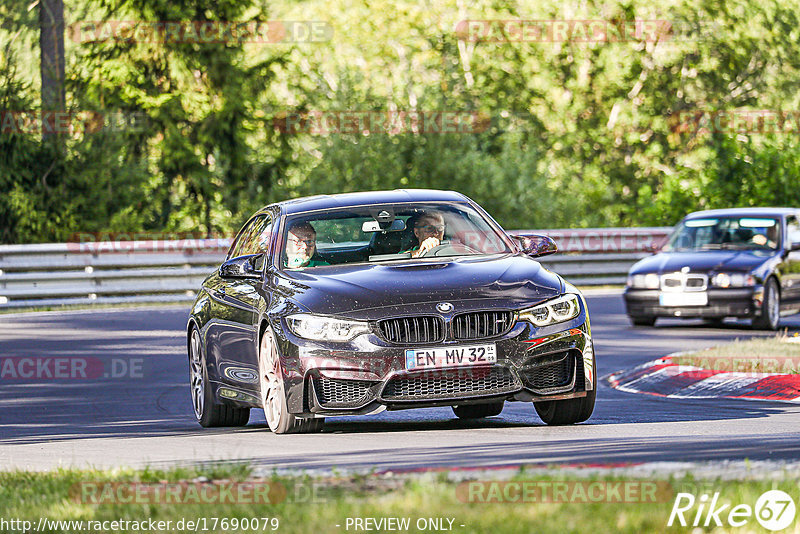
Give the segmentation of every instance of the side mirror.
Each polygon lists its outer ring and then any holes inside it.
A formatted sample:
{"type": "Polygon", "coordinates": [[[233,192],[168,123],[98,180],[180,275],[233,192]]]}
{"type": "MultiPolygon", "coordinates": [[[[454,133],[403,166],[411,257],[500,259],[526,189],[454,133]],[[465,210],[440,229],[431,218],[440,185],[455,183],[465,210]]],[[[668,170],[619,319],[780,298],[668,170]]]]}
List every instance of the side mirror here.
{"type": "Polygon", "coordinates": [[[795,251],[800,250],[800,242],[795,242],[790,244],[790,251],[795,251]]]}
{"type": "Polygon", "coordinates": [[[247,279],[261,279],[261,271],[257,266],[263,258],[264,254],[254,254],[241,256],[226,261],[219,267],[219,273],[222,278],[247,279]]]}
{"type": "Polygon", "coordinates": [[[533,257],[538,257],[553,254],[557,252],[558,248],[554,240],[548,236],[532,234],[526,235],[512,235],[511,237],[519,243],[521,249],[524,253],[533,257]]]}

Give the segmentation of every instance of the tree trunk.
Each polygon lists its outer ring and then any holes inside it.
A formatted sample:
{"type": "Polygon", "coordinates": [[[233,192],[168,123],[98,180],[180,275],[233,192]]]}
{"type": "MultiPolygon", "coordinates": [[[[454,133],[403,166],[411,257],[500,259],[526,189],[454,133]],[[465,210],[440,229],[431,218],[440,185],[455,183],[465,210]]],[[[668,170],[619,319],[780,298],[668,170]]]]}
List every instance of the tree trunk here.
{"type": "Polygon", "coordinates": [[[64,88],[65,70],[64,35],[64,9],[63,0],[40,0],[39,18],[40,22],[40,44],[41,56],[40,69],[41,73],[42,135],[44,141],[54,134],[65,133],[60,131],[70,121],[60,120],[57,114],[63,113],[65,108],[65,92],[64,88]]]}

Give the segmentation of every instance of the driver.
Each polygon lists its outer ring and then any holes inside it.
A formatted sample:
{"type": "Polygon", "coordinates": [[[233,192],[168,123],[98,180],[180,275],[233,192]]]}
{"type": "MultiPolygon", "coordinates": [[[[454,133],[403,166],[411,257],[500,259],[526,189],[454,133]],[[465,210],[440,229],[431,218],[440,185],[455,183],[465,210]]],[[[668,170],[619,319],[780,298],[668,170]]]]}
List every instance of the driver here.
{"type": "Polygon", "coordinates": [[[416,258],[422,256],[430,250],[440,245],[444,236],[444,232],[446,227],[443,215],[437,211],[430,211],[422,215],[416,220],[413,231],[419,243],[417,246],[404,252],[411,252],[412,257],[416,258]]]}
{"type": "Polygon", "coordinates": [[[774,226],[757,230],[754,236],[752,237],[751,242],[757,245],[767,247],[773,249],[777,248],[778,235],[777,229],[777,225],[774,226]]]}
{"type": "Polygon", "coordinates": [[[313,226],[307,221],[299,221],[290,225],[287,235],[286,253],[287,255],[287,267],[294,268],[311,267],[325,265],[330,265],[316,254],[316,232],[313,226]]]}

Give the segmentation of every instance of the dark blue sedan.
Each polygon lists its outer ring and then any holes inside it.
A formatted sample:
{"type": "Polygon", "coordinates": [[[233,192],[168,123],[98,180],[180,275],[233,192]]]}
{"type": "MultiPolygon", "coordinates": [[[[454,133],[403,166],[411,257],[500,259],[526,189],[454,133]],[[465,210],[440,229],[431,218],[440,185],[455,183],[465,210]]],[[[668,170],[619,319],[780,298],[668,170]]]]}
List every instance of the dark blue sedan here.
{"type": "Polygon", "coordinates": [[[756,328],[776,330],[779,326],[780,317],[800,312],[800,210],[789,208],[742,208],[703,211],[690,214],[679,223],[665,245],[657,254],[639,261],[629,271],[624,297],[627,313],[634,325],[652,326],[658,317],[701,318],[717,323],[727,317],[750,318],[756,328]]]}

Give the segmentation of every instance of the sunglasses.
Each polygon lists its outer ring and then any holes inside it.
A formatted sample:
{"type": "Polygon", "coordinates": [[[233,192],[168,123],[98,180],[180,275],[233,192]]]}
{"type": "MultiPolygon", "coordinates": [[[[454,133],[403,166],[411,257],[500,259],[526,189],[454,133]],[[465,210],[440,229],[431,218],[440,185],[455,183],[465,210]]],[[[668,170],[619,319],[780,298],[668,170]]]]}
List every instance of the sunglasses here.
{"type": "Polygon", "coordinates": [[[417,226],[416,228],[426,232],[435,232],[440,233],[444,231],[445,229],[445,225],[425,225],[423,226],[417,226]]]}

